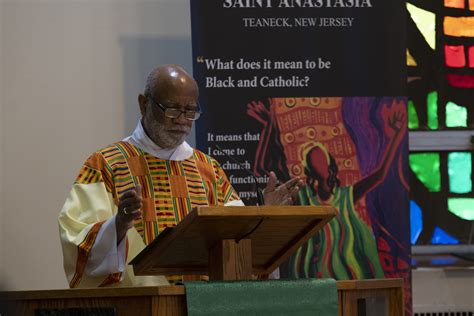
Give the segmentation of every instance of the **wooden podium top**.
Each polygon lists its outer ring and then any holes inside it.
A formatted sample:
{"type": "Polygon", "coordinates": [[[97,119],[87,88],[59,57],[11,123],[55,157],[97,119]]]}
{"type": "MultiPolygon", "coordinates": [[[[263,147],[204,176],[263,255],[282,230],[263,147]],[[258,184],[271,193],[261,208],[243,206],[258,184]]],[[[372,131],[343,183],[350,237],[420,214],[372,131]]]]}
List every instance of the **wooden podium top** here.
{"type": "MultiPolygon", "coordinates": [[[[169,285],[167,286],[151,286],[129,287],[95,288],[73,289],[58,289],[42,290],[20,291],[14,291],[0,292],[0,298],[7,300],[39,300],[54,299],[77,298],[113,297],[156,296],[167,296],[186,295],[186,290],[184,285],[169,285]]],[[[341,280],[336,282],[336,286],[338,291],[359,290],[376,290],[396,288],[403,288],[403,279],[368,279],[366,280],[341,280]]]]}
{"type": "Polygon", "coordinates": [[[269,274],[276,268],[329,221],[335,216],[335,208],[327,206],[250,206],[246,207],[234,206],[227,207],[201,207],[189,213],[175,228],[164,231],[136,257],[132,261],[136,275],[171,274],[208,274],[208,250],[221,240],[226,239],[251,239],[252,257],[252,274],[269,274]]]}

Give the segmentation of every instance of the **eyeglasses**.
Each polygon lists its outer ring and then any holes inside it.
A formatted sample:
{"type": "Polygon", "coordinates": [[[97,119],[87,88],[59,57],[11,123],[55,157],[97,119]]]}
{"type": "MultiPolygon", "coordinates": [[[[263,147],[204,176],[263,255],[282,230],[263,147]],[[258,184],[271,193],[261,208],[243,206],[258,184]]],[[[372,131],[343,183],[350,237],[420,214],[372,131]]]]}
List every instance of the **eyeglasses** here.
{"type": "Polygon", "coordinates": [[[198,110],[185,110],[185,111],[175,108],[166,106],[154,100],[152,97],[148,96],[149,99],[155,104],[163,111],[165,116],[169,118],[175,119],[179,118],[181,114],[184,114],[185,119],[192,121],[198,120],[202,113],[199,104],[197,104],[198,110]]]}

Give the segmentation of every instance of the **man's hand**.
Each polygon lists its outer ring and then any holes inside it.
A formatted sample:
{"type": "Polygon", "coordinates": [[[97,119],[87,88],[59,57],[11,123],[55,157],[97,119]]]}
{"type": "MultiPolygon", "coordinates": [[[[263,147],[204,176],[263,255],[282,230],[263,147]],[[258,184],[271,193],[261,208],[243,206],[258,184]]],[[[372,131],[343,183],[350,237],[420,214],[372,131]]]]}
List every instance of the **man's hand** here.
{"type": "Polygon", "coordinates": [[[120,197],[118,207],[118,212],[116,216],[117,245],[124,238],[127,232],[133,225],[134,220],[141,216],[142,199],[141,196],[141,186],[139,185],[134,189],[128,191],[120,197]]]}
{"type": "Polygon", "coordinates": [[[288,180],[285,184],[278,185],[278,181],[276,176],[273,171],[269,173],[269,180],[266,187],[263,192],[264,196],[264,205],[282,205],[293,204],[300,189],[303,185],[303,181],[298,177],[288,180]]]}

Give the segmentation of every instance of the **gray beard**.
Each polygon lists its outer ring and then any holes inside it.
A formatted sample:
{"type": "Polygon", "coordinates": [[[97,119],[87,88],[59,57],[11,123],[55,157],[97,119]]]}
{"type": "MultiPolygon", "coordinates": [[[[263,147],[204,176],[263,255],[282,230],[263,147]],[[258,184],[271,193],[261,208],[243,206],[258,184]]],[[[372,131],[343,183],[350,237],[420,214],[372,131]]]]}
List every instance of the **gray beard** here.
{"type": "Polygon", "coordinates": [[[152,124],[146,124],[151,127],[151,131],[150,131],[152,135],[148,135],[153,141],[157,145],[162,148],[166,149],[170,149],[178,147],[180,145],[184,142],[186,137],[190,131],[188,127],[186,130],[186,134],[182,135],[178,135],[167,132],[161,124],[155,120],[152,122],[148,122],[152,124]]]}

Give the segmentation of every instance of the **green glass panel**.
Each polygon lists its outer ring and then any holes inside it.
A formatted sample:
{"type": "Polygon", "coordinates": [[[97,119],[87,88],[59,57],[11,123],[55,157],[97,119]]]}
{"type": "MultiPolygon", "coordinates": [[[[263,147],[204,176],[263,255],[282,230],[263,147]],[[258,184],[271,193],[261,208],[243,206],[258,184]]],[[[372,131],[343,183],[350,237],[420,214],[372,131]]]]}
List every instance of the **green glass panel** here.
{"type": "Polygon", "coordinates": [[[471,157],[471,153],[461,152],[453,152],[448,154],[448,163],[449,185],[450,192],[459,194],[468,193],[472,191],[472,185],[471,174],[472,170],[471,157]]]}
{"type": "Polygon", "coordinates": [[[467,127],[467,109],[464,107],[459,106],[452,102],[448,102],[446,106],[446,126],[449,127],[467,127]]]}
{"type": "Polygon", "coordinates": [[[409,102],[408,100],[408,128],[411,129],[415,129],[419,128],[419,122],[418,117],[414,103],[410,100],[409,102]]]}
{"type": "Polygon", "coordinates": [[[429,93],[427,97],[428,123],[428,127],[431,129],[438,129],[438,113],[437,115],[438,108],[437,104],[438,96],[437,92],[435,91],[429,93]]]}
{"type": "Polygon", "coordinates": [[[440,172],[440,157],[438,153],[413,153],[409,155],[410,167],[417,177],[427,188],[431,192],[439,192],[441,187],[440,172]]]}
{"type": "Polygon", "coordinates": [[[453,213],[459,217],[464,219],[467,220],[474,220],[474,199],[472,198],[448,198],[448,210],[453,213]]]}

